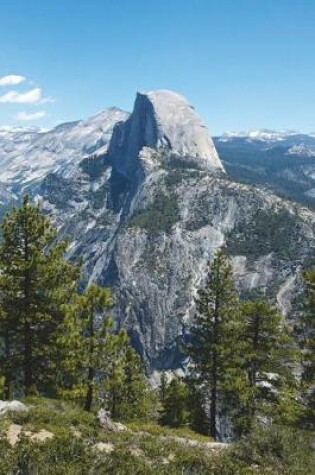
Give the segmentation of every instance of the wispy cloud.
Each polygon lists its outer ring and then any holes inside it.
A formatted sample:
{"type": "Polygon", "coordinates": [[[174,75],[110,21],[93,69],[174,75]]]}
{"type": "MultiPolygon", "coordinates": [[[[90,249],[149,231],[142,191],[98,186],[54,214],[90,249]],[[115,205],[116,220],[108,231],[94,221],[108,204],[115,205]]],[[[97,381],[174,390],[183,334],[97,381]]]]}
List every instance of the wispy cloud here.
{"type": "Polygon", "coordinates": [[[27,79],[23,76],[19,75],[8,75],[6,76],[0,77],[0,86],[10,86],[17,85],[25,81],[27,79]]]}
{"type": "Polygon", "coordinates": [[[37,102],[40,104],[53,103],[57,101],[52,97],[46,96],[47,97],[43,97],[37,102]]]}
{"type": "Polygon", "coordinates": [[[24,112],[26,111],[22,111],[18,113],[17,113],[15,117],[16,120],[25,121],[29,121],[38,120],[43,118],[46,116],[46,112],[44,111],[40,111],[32,113],[24,112]]]}
{"type": "Polygon", "coordinates": [[[45,101],[45,98],[42,98],[42,92],[41,88],[35,88],[25,92],[11,91],[10,91],[0,96],[0,103],[18,103],[31,104],[38,103],[42,101],[45,101]]]}

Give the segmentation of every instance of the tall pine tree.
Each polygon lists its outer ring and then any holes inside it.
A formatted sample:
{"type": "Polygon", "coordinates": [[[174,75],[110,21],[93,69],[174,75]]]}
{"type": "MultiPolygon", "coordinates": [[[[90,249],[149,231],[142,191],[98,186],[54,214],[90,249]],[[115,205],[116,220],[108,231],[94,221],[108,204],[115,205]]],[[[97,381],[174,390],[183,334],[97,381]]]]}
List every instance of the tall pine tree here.
{"type": "Polygon", "coordinates": [[[1,358],[4,369],[5,387],[5,396],[9,398],[16,387],[17,380],[21,375],[23,379],[22,385],[24,394],[28,395],[35,388],[47,386],[49,382],[48,374],[52,374],[52,367],[54,346],[53,341],[56,335],[56,330],[62,319],[61,304],[65,298],[70,298],[77,285],[78,273],[78,268],[72,265],[64,259],[67,242],[56,242],[56,231],[51,222],[41,211],[38,205],[30,203],[29,197],[25,197],[20,208],[15,208],[7,214],[2,225],[3,239],[0,249],[0,288],[1,310],[0,316],[1,324],[2,351],[1,358]]]}
{"type": "Polygon", "coordinates": [[[196,312],[191,329],[191,343],[188,350],[193,364],[193,371],[199,376],[199,383],[204,389],[206,396],[210,401],[210,419],[209,428],[210,436],[217,439],[219,435],[217,429],[219,410],[228,398],[231,405],[235,391],[240,391],[244,382],[244,376],[241,370],[242,351],[239,337],[241,330],[240,314],[238,310],[238,299],[234,288],[231,265],[223,252],[219,251],[210,265],[205,286],[199,290],[196,302],[196,312]]]}
{"type": "Polygon", "coordinates": [[[237,421],[239,432],[249,431],[254,421],[257,416],[269,416],[275,419],[285,420],[294,417],[294,413],[298,411],[297,396],[297,382],[292,373],[292,366],[295,362],[297,354],[293,344],[293,341],[282,320],[282,316],[278,313],[277,309],[263,300],[254,300],[243,303],[241,310],[244,328],[242,338],[244,345],[244,369],[247,375],[247,386],[240,395],[240,401],[237,421]]]}
{"type": "Polygon", "coordinates": [[[305,288],[305,294],[306,294],[304,311],[300,319],[299,334],[299,340],[301,352],[302,374],[301,383],[302,394],[305,406],[304,423],[307,427],[314,429],[315,427],[315,268],[313,267],[304,274],[305,288]]]}

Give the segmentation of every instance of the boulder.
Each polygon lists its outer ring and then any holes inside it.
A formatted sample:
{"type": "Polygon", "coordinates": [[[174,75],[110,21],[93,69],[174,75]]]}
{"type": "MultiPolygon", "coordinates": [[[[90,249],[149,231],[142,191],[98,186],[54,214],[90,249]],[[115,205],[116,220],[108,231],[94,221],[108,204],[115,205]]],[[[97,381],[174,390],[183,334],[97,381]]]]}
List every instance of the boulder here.
{"type": "Polygon", "coordinates": [[[4,401],[0,400],[0,417],[5,415],[9,412],[21,412],[28,411],[29,407],[19,401],[14,400],[12,401],[4,401]]]}
{"type": "Polygon", "coordinates": [[[109,412],[104,410],[105,409],[100,409],[98,413],[98,418],[100,425],[103,429],[108,431],[117,432],[126,431],[127,427],[120,423],[117,423],[113,421],[110,417],[110,413],[109,412]]]}

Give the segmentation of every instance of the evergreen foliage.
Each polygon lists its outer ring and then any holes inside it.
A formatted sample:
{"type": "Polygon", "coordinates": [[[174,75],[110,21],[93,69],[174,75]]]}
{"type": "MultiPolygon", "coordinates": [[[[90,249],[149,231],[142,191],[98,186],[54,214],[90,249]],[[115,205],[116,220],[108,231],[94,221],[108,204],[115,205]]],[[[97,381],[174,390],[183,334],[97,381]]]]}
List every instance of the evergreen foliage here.
{"type": "Polygon", "coordinates": [[[0,299],[1,303],[0,320],[0,336],[3,343],[1,351],[1,365],[5,382],[4,394],[7,399],[22,389],[25,396],[43,387],[43,379],[47,388],[49,378],[53,384],[56,357],[54,344],[57,329],[63,317],[60,305],[73,294],[77,285],[78,269],[63,258],[67,247],[67,242],[56,242],[56,231],[49,219],[44,216],[37,205],[31,203],[26,195],[20,208],[15,208],[7,214],[2,225],[3,241],[0,250],[0,299]]]}
{"type": "Polygon", "coordinates": [[[104,384],[104,388],[107,399],[107,408],[114,419],[126,421],[139,420],[147,420],[153,417],[154,411],[157,402],[155,393],[150,387],[145,376],[144,368],[141,359],[134,349],[127,343],[124,348],[121,358],[116,360],[112,366],[112,370],[104,384]]]}
{"type": "Polygon", "coordinates": [[[208,435],[209,431],[209,418],[206,409],[206,395],[204,389],[202,385],[198,384],[198,376],[191,372],[186,376],[185,381],[187,385],[188,393],[188,405],[189,417],[190,425],[191,429],[201,434],[208,435]]]}
{"type": "Polygon", "coordinates": [[[274,421],[282,423],[296,423],[302,409],[298,396],[298,383],[293,373],[298,357],[298,352],[289,333],[282,321],[281,315],[264,300],[245,301],[241,305],[234,290],[230,264],[223,253],[219,251],[210,267],[206,286],[199,291],[196,303],[196,313],[191,330],[192,338],[189,351],[192,361],[192,376],[196,378],[195,388],[199,390],[199,427],[202,420],[202,408],[206,406],[206,401],[210,401],[210,436],[218,437],[217,422],[218,417],[224,415],[231,420],[236,435],[244,434],[250,430],[255,419],[267,417],[274,421]]]}
{"type": "Polygon", "coordinates": [[[199,376],[199,383],[203,388],[206,398],[210,400],[210,409],[209,434],[214,438],[218,438],[217,423],[220,403],[222,409],[223,400],[227,398],[231,404],[235,393],[240,393],[246,382],[241,368],[242,358],[242,344],[240,338],[241,326],[240,313],[238,309],[238,299],[234,288],[231,265],[223,252],[219,251],[216,255],[213,262],[209,267],[207,281],[204,287],[199,290],[196,302],[196,312],[191,329],[191,343],[188,348],[193,364],[193,372],[199,376]]]}
{"type": "Polygon", "coordinates": [[[269,416],[276,420],[291,422],[298,416],[299,406],[297,399],[297,382],[292,373],[292,365],[295,361],[297,354],[289,333],[283,324],[281,316],[276,309],[263,300],[254,300],[243,303],[241,311],[243,322],[243,332],[242,339],[244,343],[244,369],[247,375],[247,386],[240,395],[240,401],[237,421],[240,432],[249,430],[257,416],[264,417],[269,416]]]}
{"type": "Polygon", "coordinates": [[[305,286],[305,292],[306,296],[304,312],[301,316],[298,336],[301,352],[302,375],[301,382],[301,387],[303,399],[305,403],[305,411],[303,419],[303,424],[315,430],[315,268],[313,267],[304,274],[305,286]]]}
{"type": "Polygon", "coordinates": [[[249,258],[256,259],[263,255],[272,253],[283,259],[291,259],[293,255],[297,256],[307,244],[301,233],[301,222],[298,217],[285,210],[267,209],[258,209],[256,213],[248,220],[242,220],[235,229],[228,234],[227,239],[227,249],[231,255],[245,255],[249,258]]]}
{"type": "MultiPolygon", "coordinates": [[[[141,450],[154,460],[156,465],[139,462],[134,463],[128,446],[110,455],[99,454],[96,460],[90,448],[99,432],[92,410],[101,406],[109,411],[114,419],[150,426],[150,420],[158,417],[158,408],[162,426],[153,428],[175,452],[174,440],[167,442],[166,430],[187,431],[187,427],[220,439],[219,421],[224,415],[232,424],[237,436],[242,436],[242,442],[224,457],[209,458],[201,450],[192,458],[185,448],[176,448],[176,460],[168,459],[174,473],[186,473],[255,474],[262,473],[307,474],[313,460],[308,450],[294,449],[292,428],[278,428],[277,424],[295,424],[301,413],[301,400],[305,407],[302,419],[304,427],[314,429],[315,423],[315,309],[315,270],[311,269],[305,274],[306,294],[306,307],[301,319],[298,336],[301,352],[293,343],[291,335],[277,310],[262,299],[240,302],[233,283],[231,266],[226,255],[220,250],[209,267],[205,285],[198,291],[188,350],[190,356],[189,373],[185,379],[174,374],[169,382],[166,373],[162,372],[158,391],[153,390],[148,383],[141,358],[129,344],[125,331],[116,332],[109,312],[112,305],[111,290],[94,284],[89,285],[82,294],[77,293],[80,274],[79,266],[69,263],[65,258],[67,243],[58,241],[56,230],[48,218],[41,213],[40,208],[25,197],[20,208],[15,208],[7,214],[2,225],[3,239],[0,248],[0,395],[6,399],[38,393],[47,395],[53,393],[79,401],[83,408],[56,415],[52,408],[63,407],[62,401],[48,403],[45,407],[9,416],[29,429],[30,424],[44,424],[56,431],[56,436],[43,446],[23,437],[14,450],[4,440],[0,440],[0,473],[49,473],[41,470],[41,465],[57,463],[52,473],[84,473],[96,469],[103,473],[127,473],[126,463],[143,474],[150,467],[151,473],[166,473],[160,462],[160,442],[154,445],[151,435],[144,441],[141,450]],[[296,374],[300,358],[302,370],[300,397],[296,374]],[[87,441],[73,438],[72,429],[77,427],[87,441]],[[58,427],[61,423],[65,426],[58,433],[58,427]],[[268,425],[261,428],[261,419],[268,425]]],[[[136,216],[140,227],[154,226],[156,232],[169,232],[176,221],[176,200],[163,196],[157,197],[151,208],[136,216]]],[[[120,444],[126,443],[129,435],[114,435],[120,444]]],[[[280,240],[280,235],[270,232],[268,238],[280,240]]],[[[7,421],[0,421],[0,431],[4,431],[7,421]]],[[[299,441],[307,440],[300,431],[297,435],[299,441]]],[[[279,242],[274,249],[282,253],[279,242]]]]}
{"type": "Polygon", "coordinates": [[[153,202],[144,209],[139,211],[130,219],[129,224],[131,226],[146,229],[152,233],[157,234],[161,232],[170,233],[173,226],[180,219],[180,213],[177,201],[176,195],[173,193],[168,196],[162,193],[158,193],[155,197],[153,202]]]}
{"type": "Polygon", "coordinates": [[[63,306],[65,318],[61,328],[58,341],[63,357],[61,363],[61,392],[75,398],[83,399],[85,411],[90,411],[96,398],[100,397],[99,391],[102,384],[102,380],[107,377],[120,354],[126,341],[126,333],[122,331],[116,335],[112,330],[113,322],[106,314],[112,304],[110,290],[91,283],[82,295],[77,295],[74,302],[63,306]]]}
{"type": "MultiPolygon", "coordinates": [[[[164,397],[161,414],[160,420],[162,424],[167,425],[173,427],[179,427],[189,423],[188,393],[188,389],[185,382],[179,377],[174,374],[169,384],[165,386],[164,393],[164,397]]],[[[165,382],[162,380],[163,386],[165,382]]]]}

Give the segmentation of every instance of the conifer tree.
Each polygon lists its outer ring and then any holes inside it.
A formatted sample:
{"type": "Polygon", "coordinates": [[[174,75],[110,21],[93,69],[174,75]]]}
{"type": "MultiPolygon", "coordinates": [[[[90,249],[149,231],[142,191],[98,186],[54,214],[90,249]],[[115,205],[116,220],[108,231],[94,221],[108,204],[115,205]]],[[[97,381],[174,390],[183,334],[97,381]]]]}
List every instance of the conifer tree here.
{"type": "Polygon", "coordinates": [[[130,345],[127,344],[124,361],[124,372],[125,376],[124,380],[125,400],[126,407],[125,411],[126,415],[126,419],[146,419],[150,410],[151,398],[151,392],[149,389],[146,379],[143,365],[140,357],[130,345]]]}
{"type": "Polygon", "coordinates": [[[189,423],[188,396],[188,389],[186,384],[181,378],[176,375],[174,375],[172,379],[166,388],[163,406],[161,415],[160,420],[162,424],[171,426],[172,427],[179,427],[189,423]]]}
{"type": "Polygon", "coordinates": [[[297,383],[292,373],[292,366],[297,355],[291,338],[282,321],[282,317],[275,308],[263,300],[254,300],[243,303],[241,312],[244,326],[244,333],[242,339],[244,343],[244,369],[247,374],[247,386],[240,395],[239,400],[238,428],[240,432],[249,431],[257,415],[264,416],[268,415],[274,419],[283,420],[294,417],[294,412],[299,410],[296,394],[297,383]]]}
{"type": "Polygon", "coordinates": [[[216,439],[218,435],[217,430],[217,421],[219,410],[219,400],[221,405],[228,398],[231,405],[235,393],[239,393],[246,384],[243,372],[241,368],[242,360],[242,344],[240,339],[241,327],[240,313],[238,309],[238,299],[234,288],[231,265],[223,252],[219,251],[210,265],[205,286],[199,290],[196,302],[196,310],[191,329],[191,343],[188,350],[192,360],[194,373],[198,375],[200,386],[203,386],[206,396],[210,401],[210,415],[209,428],[210,436],[216,439]]]}
{"type": "Polygon", "coordinates": [[[304,418],[306,426],[310,427],[314,430],[315,426],[315,268],[313,267],[304,274],[306,300],[303,314],[301,316],[299,330],[299,340],[301,352],[302,374],[301,382],[303,398],[306,406],[304,418]]]}
{"type": "Polygon", "coordinates": [[[63,306],[65,317],[59,339],[59,343],[63,356],[61,364],[61,392],[66,395],[83,400],[84,410],[90,411],[97,395],[101,396],[99,390],[111,371],[113,365],[126,341],[126,334],[123,330],[117,334],[113,333],[113,321],[106,315],[112,303],[110,290],[94,284],[90,284],[82,295],[77,296],[74,303],[63,306]]]}
{"type": "Polygon", "coordinates": [[[198,385],[198,375],[189,372],[185,379],[185,382],[187,386],[188,394],[188,407],[190,427],[197,432],[207,435],[209,431],[209,419],[206,411],[207,403],[206,405],[207,394],[202,385],[198,385]]]}
{"type": "Polygon", "coordinates": [[[101,389],[103,396],[104,405],[114,420],[124,420],[125,385],[125,373],[124,356],[125,348],[123,348],[121,352],[115,355],[111,365],[107,367],[106,377],[103,381],[103,385],[101,389]]]}
{"type": "Polygon", "coordinates": [[[0,249],[0,260],[1,338],[3,343],[1,359],[4,368],[5,386],[5,396],[10,398],[12,391],[12,386],[21,374],[23,378],[23,390],[25,395],[29,394],[33,388],[48,385],[49,381],[48,373],[52,376],[52,366],[54,345],[53,341],[56,335],[56,330],[62,319],[62,314],[60,306],[64,298],[70,298],[76,287],[79,269],[63,259],[68,243],[56,241],[56,230],[50,221],[41,211],[38,205],[32,204],[26,195],[20,208],[15,208],[7,214],[2,225],[3,239],[0,249]]]}
{"type": "Polygon", "coordinates": [[[105,381],[104,389],[108,399],[108,408],[113,418],[128,421],[126,420],[140,419],[142,420],[149,419],[152,411],[153,413],[154,393],[147,382],[142,362],[140,357],[130,345],[126,344],[121,357],[114,362],[112,374],[105,381]]]}

